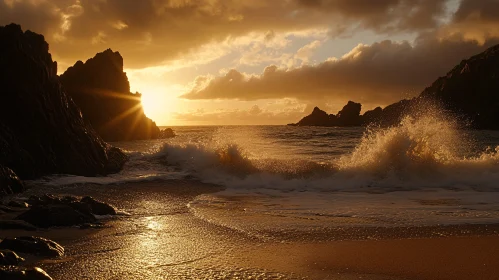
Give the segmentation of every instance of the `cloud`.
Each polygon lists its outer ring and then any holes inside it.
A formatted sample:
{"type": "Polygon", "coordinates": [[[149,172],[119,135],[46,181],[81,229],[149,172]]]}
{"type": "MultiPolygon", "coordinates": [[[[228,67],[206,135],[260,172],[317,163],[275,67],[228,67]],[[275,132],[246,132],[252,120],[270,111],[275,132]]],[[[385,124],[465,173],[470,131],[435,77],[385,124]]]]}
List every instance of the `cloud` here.
{"type": "Polygon", "coordinates": [[[451,23],[441,28],[440,33],[441,36],[454,36],[458,34],[470,40],[476,40],[483,43],[491,38],[499,37],[499,1],[495,0],[483,0],[479,1],[473,0],[462,0],[462,1],[458,9],[453,16],[451,23]]]}
{"type": "Polygon", "coordinates": [[[205,45],[220,42],[254,33],[261,33],[267,40],[271,40],[280,33],[293,32],[315,29],[335,29],[338,23],[359,25],[363,28],[375,30],[379,32],[428,28],[436,24],[435,20],[442,12],[442,0],[382,0],[378,1],[364,0],[288,0],[278,1],[256,0],[73,0],[0,0],[0,24],[19,23],[25,28],[44,34],[51,45],[51,50],[55,56],[68,62],[93,56],[97,52],[109,47],[120,51],[126,58],[127,68],[140,68],[156,65],[174,60],[205,45]]]}
{"type": "Polygon", "coordinates": [[[259,75],[248,75],[233,69],[222,76],[214,77],[197,77],[192,90],[182,96],[187,99],[222,99],[251,100],[285,98],[296,98],[300,100],[316,100],[345,101],[350,100],[370,104],[388,104],[402,98],[415,96],[439,76],[443,75],[462,59],[478,53],[494,43],[499,43],[497,39],[488,41],[483,45],[476,41],[468,41],[461,37],[437,38],[434,33],[421,35],[413,44],[406,41],[400,42],[387,40],[369,45],[360,44],[340,59],[331,59],[316,65],[304,65],[300,67],[291,69],[280,68],[274,65],[269,66],[259,75]]]}
{"type": "Polygon", "coordinates": [[[281,124],[295,122],[303,116],[303,106],[299,106],[292,108],[287,108],[279,110],[265,110],[256,105],[255,105],[250,108],[245,110],[241,109],[229,110],[219,110],[206,112],[205,110],[198,110],[186,113],[176,113],[172,116],[177,120],[183,123],[208,124],[242,125],[254,124],[257,123],[262,125],[281,124]]]}

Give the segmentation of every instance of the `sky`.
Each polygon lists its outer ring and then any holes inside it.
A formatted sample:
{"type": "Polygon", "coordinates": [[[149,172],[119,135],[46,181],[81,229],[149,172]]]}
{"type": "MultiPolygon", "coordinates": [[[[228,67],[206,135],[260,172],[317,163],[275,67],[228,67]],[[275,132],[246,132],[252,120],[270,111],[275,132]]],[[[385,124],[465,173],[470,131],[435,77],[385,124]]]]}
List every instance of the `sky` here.
{"type": "Polygon", "coordinates": [[[0,24],[19,23],[22,27],[44,35],[53,57],[58,63],[60,73],[79,60],[83,61],[108,48],[119,51],[123,57],[132,92],[141,91],[146,114],[160,125],[262,125],[295,123],[317,106],[329,113],[336,113],[350,100],[362,103],[363,111],[390,104],[404,98],[413,98],[440,76],[444,75],[462,60],[499,43],[499,0],[31,0],[0,0],[0,24]]]}

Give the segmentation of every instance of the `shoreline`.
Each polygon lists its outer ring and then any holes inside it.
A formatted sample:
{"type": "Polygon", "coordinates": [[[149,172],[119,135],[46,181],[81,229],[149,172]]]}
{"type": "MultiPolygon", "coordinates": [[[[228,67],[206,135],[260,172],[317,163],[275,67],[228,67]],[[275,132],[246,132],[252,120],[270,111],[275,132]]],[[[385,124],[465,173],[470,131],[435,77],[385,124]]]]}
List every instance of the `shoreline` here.
{"type": "Polygon", "coordinates": [[[106,221],[104,229],[58,228],[34,231],[2,230],[0,238],[24,235],[36,235],[52,239],[65,247],[68,254],[62,258],[41,260],[35,257],[27,258],[28,264],[40,266],[55,279],[79,279],[83,277],[106,279],[130,279],[201,278],[210,276],[214,279],[247,278],[262,274],[264,279],[274,277],[278,279],[388,279],[492,279],[499,274],[499,262],[495,256],[499,249],[499,224],[388,228],[378,227],[343,227],[315,233],[283,232],[281,236],[275,231],[268,233],[273,239],[263,240],[232,229],[200,219],[192,213],[187,204],[198,195],[217,192],[225,188],[192,181],[156,181],[113,185],[79,185],[60,187],[42,186],[20,195],[28,196],[33,192],[48,192],[52,194],[81,196],[88,195],[113,205],[129,214],[106,221]]]}

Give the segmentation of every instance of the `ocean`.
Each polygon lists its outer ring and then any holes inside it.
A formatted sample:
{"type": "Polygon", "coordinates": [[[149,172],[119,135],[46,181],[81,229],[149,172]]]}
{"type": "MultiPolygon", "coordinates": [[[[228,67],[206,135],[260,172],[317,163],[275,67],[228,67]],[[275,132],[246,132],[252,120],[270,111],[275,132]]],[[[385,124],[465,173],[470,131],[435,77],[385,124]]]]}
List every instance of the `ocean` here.
{"type": "Polygon", "coordinates": [[[173,127],[177,137],[169,139],[112,143],[128,152],[130,159],[122,172],[106,177],[87,178],[75,176],[55,175],[40,179],[37,183],[54,186],[71,184],[94,183],[103,185],[129,182],[181,180],[220,185],[225,189],[219,193],[199,195],[188,204],[191,211],[199,218],[253,235],[264,236],[266,231],[300,230],[304,232],[332,226],[420,226],[499,223],[499,132],[458,129],[455,122],[429,115],[420,119],[405,118],[399,126],[386,129],[357,127],[230,126],[197,126],[173,127]],[[265,217],[260,219],[248,217],[265,217]]]}

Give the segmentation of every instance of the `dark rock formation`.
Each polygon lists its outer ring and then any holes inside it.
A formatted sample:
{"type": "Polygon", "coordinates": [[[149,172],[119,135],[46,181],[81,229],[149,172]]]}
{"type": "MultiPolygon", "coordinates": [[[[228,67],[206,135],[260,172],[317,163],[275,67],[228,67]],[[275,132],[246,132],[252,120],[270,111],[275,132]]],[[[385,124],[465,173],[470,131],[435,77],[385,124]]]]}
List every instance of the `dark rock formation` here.
{"type": "Polygon", "coordinates": [[[94,215],[116,215],[116,210],[110,205],[87,196],[80,200],[77,198],[72,196],[58,197],[46,194],[42,196],[32,196],[28,199],[28,203],[32,205],[32,208],[18,216],[17,219],[25,221],[38,227],[46,228],[56,226],[69,226],[80,225],[90,223],[96,223],[97,221],[94,215]]]}
{"type": "Polygon", "coordinates": [[[12,207],[23,208],[29,208],[29,206],[26,202],[14,201],[15,200],[8,202],[8,206],[12,207]]]}
{"type": "Polygon", "coordinates": [[[329,116],[326,112],[322,110],[317,107],[313,108],[313,112],[309,115],[305,117],[296,124],[299,126],[330,126],[331,121],[330,120],[329,116]]]}
{"type": "Polygon", "coordinates": [[[24,221],[20,220],[0,220],[0,230],[15,230],[15,229],[32,231],[36,231],[37,229],[36,227],[24,221]]]}
{"type": "Polygon", "coordinates": [[[19,263],[25,261],[24,259],[19,256],[14,252],[10,250],[0,250],[0,265],[19,265],[19,263]]]}
{"type": "Polygon", "coordinates": [[[60,76],[61,82],[75,102],[80,108],[85,119],[88,120],[102,138],[107,141],[117,141],[158,138],[160,133],[159,129],[153,121],[145,116],[141,102],[141,93],[131,93],[128,79],[123,69],[123,57],[118,53],[109,49],[84,62],[79,61],[60,76]]]}
{"type": "Polygon", "coordinates": [[[335,125],[338,126],[359,126],[361,123],[360,113],[362,104],[349,101],[343,108],[336,116],[337,120],[335,125]]]}
{"type": "Polygon", "coordinates": [[[161,129],[159,136],[159,138],[171,138],[176,136],[176,135],[172,129],[171,128],[167,128],[162,130],[161,129]]]}
{"type": "MultiPolygon", "coordinates": [[[[20,26],[13,24],[0,28],[0,93],[2,101],[0,105],[0,164],[11,169],[22,179],[34,178],[46,174],[60,173],[89,176],[103,175],[118,171],[123,165],[127,157],[120,151],[112,148],[101,139],[89,125],[84,122],[81,112],[61,86],[57,73],[57,63],[53,61],[49,51],[49,47],[43,36],[29,31],[23,32],[20,26]]],[[[7,177],[0,175],[3,180],[7,177]]],[[[1,189],[5,189],[2,184],[1,189]]]]}
{"type": "Polygon", "coordinates": [[[60,204],[40,206],[34,206],[29,210],[18,216],[17,219],[25,221],[38,227],[47,228],[57,226],[70,226],[88,223],[97,222],[96,218],[89,213],[90,209],[84,209],[81,204],[77,203],[68,205],[60,204]]]}
{"type": "Polygon", "coordinates": [[[13,238],[7,238],[0,242],[0,249],[6,249],[18,252],[36,255],[50,257],[58,257],[64,255],[64,248],[57,243],[51,240],[40,237],[26,236],[21,237],[13,238]]]}
{"type": "Polygon", "coordinates": [[[451,114],[456,118],[463,120],[464,126],[470,123],[472,128],[481,129],[499,129],[499,44],[481,53],[463,61],[444,76],[437,79],[431,86],[426,88],[419,96],[412,99],[399,101],[388,106],[383,109],[379,107],[360,116],[360,104],[353,106],[350,101],[336,117],[336,120],[327,122],[325,117],[327,113],[317,108],[312,114],[303,118],[297,125],[336,126],[368,125],[373,124],[381,126],[390,126],[398,124],[406,114],[419,114],[432,107],[451,114]],[[339,121],[345,113],[345,121],[339,121]]]}
{"type": "Polygon", "coordinates": [[[420,98],[434,100],[441,103],[444,109],[448,110],[471,121],[471,127],[479,129],[499,129],[499,44],[477,55],[463,61],[444,76],[438,79],[421,93],[420,98]]]}
{"type": "Polygon", "coordinates": [[[336,115],[333,114],[329,115],[317,107],[315,107],[312,113],[301,120],[295,125],[300,126],[357,126],[361,125],[361,119],[360,114],[361,108],[361,104],[350,101],[336,115]]]}
{"type": "Polygon", "coordinates": [[[94,199],[94,198],[88,196],[83,198],[82,198],[80,202],[89,206],[92,214],[97,215],[115,215],[117,214],[115,209],[111,206],[110,205],[100,201],[94,199]]]}
{"type": "Polygon", "coordinates": [[[28,268],[16,266],[0,266],[0,279],[5,280],[53,280],[45,271],[40,268],[36,267],[32,268],[28,268]]]}
{"type": "Polygon", "coordinates": [[[9,168],[0,165],[0,197],[3,195],[18,193],[24,191],[25,188],[24,185],[16,174],[9,168]]]}

